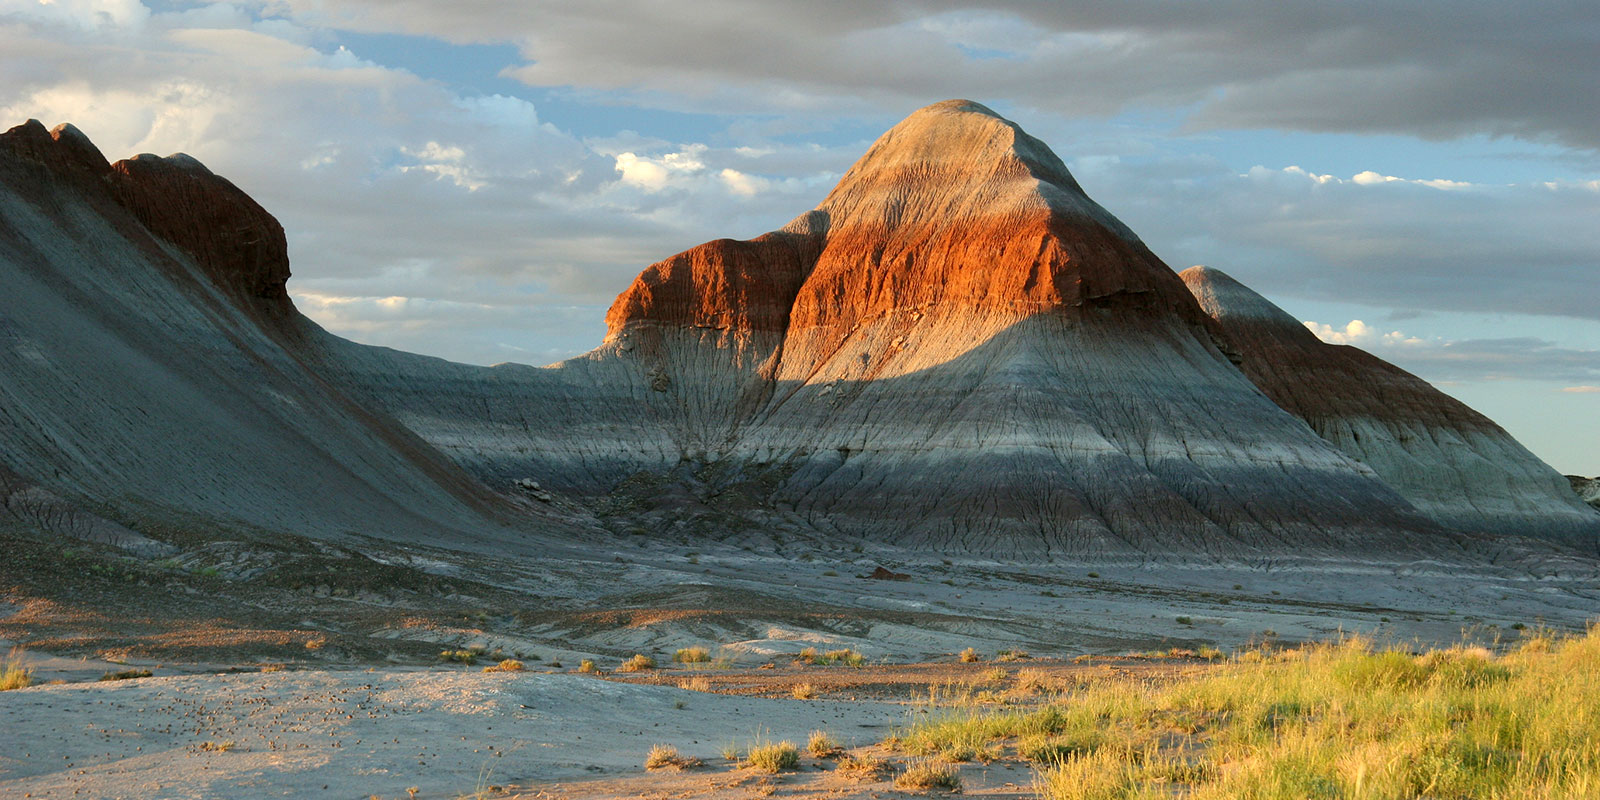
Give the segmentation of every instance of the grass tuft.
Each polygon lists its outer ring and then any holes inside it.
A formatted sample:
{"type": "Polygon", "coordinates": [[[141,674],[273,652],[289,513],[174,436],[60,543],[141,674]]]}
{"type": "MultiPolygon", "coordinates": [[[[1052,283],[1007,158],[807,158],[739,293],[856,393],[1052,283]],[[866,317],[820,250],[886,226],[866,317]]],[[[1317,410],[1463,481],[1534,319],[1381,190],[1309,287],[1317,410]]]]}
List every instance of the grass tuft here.
{"type": "Polygon", "coordinates": [[[709,652],[706,648],[700,647],[679,648],[675,653],[672,660],[677,663],[688,664],[701,664],[711,662],[711,657],[709,652]]]}
{"type": "Polygon", "coordinates": [[[126,680],[151,677],[153,674],[149,669],[133,669],[114,672],[109,672],[102,675],[98,680],[102,682],[126,680]]]}
{"type": "Polygon", "coordinates": [[[0,692],[25,688],[33,684],[33,669],[23,666],[23,650],[19,648],[13,648],[0,666],[0,692]]]}
{"type": "Polygon", "coordinates": [[[851,754],[845,756],[838,761],[836,771],[843,777],[854,782],[874,782],[886,779],[892,774],[892,769],[885,761],[869,754],[851,754]]]}
{"type": "Polygon", "coordinates": [[[810,734],[807,744],[807,752],[814,757],[819,758],[829,757],[838,754],[842,749],[836,740],[824,731],[818,730],[810,734]]]}
{"type": "Polygon", "coordinates": [[[652,770],[670,769],[681,770],[700,766],[704,763],[700,759],[682,756],[675,747],[663,744],[655,744],[647,755],[644,763],[645,769],[652,770]]]}
{"type": "Polygon", "coordinates": [[[655,669],[657,666],[656,661],[651,657],[641,654],[637,654],[622,662],[618,668],[617,672],[636,672],[655,669]]]}
{"type": "Polygon", "coordinates": [[[919,760],[911,763],[905,771],[896,776],[894,783],[896,789],[915,791],[925,791],[937,789],[954,793],[962,791],[962,783],[959,774],[959,769],[948,764],[930,760],[919,760]]]}
{"type": "Polygon", "coordinates": [[[770,773],[793,770],[797,768],[799,763],[799,753],[797,747],[790,741],[783,741],[771,744],[758,744],[749,748],[741,765],[770,773]]]}

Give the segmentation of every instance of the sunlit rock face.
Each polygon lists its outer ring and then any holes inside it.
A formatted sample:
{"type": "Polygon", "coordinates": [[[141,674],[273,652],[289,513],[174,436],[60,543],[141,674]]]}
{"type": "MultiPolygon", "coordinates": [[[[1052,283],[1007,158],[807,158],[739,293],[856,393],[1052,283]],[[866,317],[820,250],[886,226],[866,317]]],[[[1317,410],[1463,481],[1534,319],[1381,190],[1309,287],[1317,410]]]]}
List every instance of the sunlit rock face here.
{"type": "Polygon", "coordinates": [[[1492,421],[1419,378],[1358,348],[1324,343],[1292,316],[1219,270],[1196,265],[1181,274],[1203,309],[1220,324],[1239,356],[1240,368],[1274,403],[1305,421],[1318,435],[1372,469],[1423,513],[1447,526],[1459,529],[1586,542],[1594,541],[1600,518],[1574,495],[1565,478],[1534,456],[1492,421]]]}

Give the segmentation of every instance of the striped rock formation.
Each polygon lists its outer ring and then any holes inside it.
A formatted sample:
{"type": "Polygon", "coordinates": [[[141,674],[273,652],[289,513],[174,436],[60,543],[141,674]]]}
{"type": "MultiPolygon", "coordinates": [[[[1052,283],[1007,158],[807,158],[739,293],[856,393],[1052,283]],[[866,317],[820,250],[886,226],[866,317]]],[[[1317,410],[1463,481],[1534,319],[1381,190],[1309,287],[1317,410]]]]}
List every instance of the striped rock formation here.
{"type": "Polygon", "coordinates": [[[163,158],[147,155],[111,164],[71,125],[48,130],[32,120],[0,137],[0,470],[130,525],[166,525],[226,537],[278,531],[331,539],[354,534],[414,542],[447,536],[464,545],[502,541],[526,534],[520,513],[395,421],[354,401],[307,367],[299,350],[302,337],[321,333],[295,311],[284,289],[289,269],[282,227],[243,192],[184,154],[163,158]]]}
{"type": "Polygon", "coordinates": [[[997,553],[1159,554],[1331,553],[1450,550],[1457,541],[1367,466],[1321,437],[1263,395],[1223,352],[1228,339],[1176,276],[1123,225],[1086,196],[1054,153],[1013,124],[974,102],[952,101],[921,109],[881,137],[819,206],[777,231],[747,242],[716,240],[651,266],[613,303],[605,344],[583,357],[541,369],[511,365],[477,368],[330,341],[325,351],[353,385],[494,487],[528,474],[563,492],[598,499],[628,488],[633,508],[683,511],[703,527],[732,515],[917,546],[997,553]]]}
{"type": "Polygon", "coordinates": [[[1318,397],[1371,391],[1373,365],[1338,379],[1270,382],[1278,359],[1158,259],[1133,233],[1087,196],[1046,146],[979,104],[954,100],[920,110],[882,136],[817,207],[762,238],[713,241],[649,266],[610,308],[606,340],[591,353],[548,367],[478,367],[352,343],[324,332],[292,308],[282,228],[244,193],[184,155],[108,164],[76,130],[21,126],[0,139],[0,464],[66,496],[140,515],[329,536],[354,534],[486,548],[533,531],[578,532],[593,508],[615,530],[707,537],[807,537],[1018,557],[1263,558],[1467,557],[1488,532],[1515,532],[1592,552],[1600,517],[1545,498],[1553,474],[1480,416],[1394,377],[1421,423],[1306,423],[1358,418],[1359,404],[1316,416],[1318,397]],[[1394,439],[1455,430],[1475,456],[1450,448],[1360,448],[1381,428],[1394,439]]]}
{"type": "Polygon", "coordinates": [[[1324,343],[1289,314],[1219,270],[1196,265],[1181,274],[1203,309],[1222,326],[1239,356],[1240,368],[1274,403],[1304,420],[1316,433],[1374,471],[1422,512],[1449,528],[1593,543],[1598,517],[1575,496],[1564,477],[1537,458],[1491,420],[1411,374],[1355,347],[1324,343]]]}

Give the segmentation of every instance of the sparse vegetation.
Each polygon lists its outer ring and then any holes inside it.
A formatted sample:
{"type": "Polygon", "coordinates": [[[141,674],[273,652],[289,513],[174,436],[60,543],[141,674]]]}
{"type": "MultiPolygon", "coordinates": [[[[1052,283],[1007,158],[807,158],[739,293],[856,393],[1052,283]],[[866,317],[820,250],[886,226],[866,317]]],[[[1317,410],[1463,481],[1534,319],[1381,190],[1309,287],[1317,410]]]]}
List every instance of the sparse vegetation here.
{"type": "Polygon", "coordinates": [[[853,667],[859,667],[865,665],[865,657],[860,653],[851,649],[844,649],[832,650],[819,654],[815,647],[808,647],[801,650],[797,655],[795,661],[799,663],[827,666],[839,665],[853,667]]]}
{"type": "Polygon", "coordinates": [[[0,691],[5,691],[25,688],[33,684],[33,669],[23,666],[23,651],[19,648],[15,648],[10,651],[5,660],[0,666],[0,691]]]}
{"type": "Polygon", "coordinates": [[[772,773],[795,770],[799,763],[799,753],[797,747],[788,740],[770,744],[758,744],[749,748],[741,765],[772,773]]]}
{"type": "Polygon", "coordinates": [[[1176,622],[1181,625],[1192,625],[1194,620],[1189,616],[1180,615],[1175,618],[1176,622]]]}
{"type": "Polygon", "coordinates": [[[655,659],[642,654],[637,654],[622,662],[618,668],[617,672],[635,672],[655,669],[657,666],[655,659]]]}
{"type": "Polygon", "coordinates": [[[505,659],[492,666],[485,667],[483,672],[520,672],[525,671],[526,667],[522,661],[514,659],[505,659]]]}
{"type": "MultiPolygon", "coordinates": [[[[588,659],[582,659],[578,669],[579,673],[597,673],[598,669],[595,661],[588,659]]],[[[553,662],[553,665],[559,667],[559,662],[553,662]]]]}
{"type": "Polygon", "coordinates": [[[816,690],[814,685],[810,683],[800,683],[793,686],[791,693],[794,698],[804,700],[814,699],[816,695],[816,690]]]}
{"type": "Polygon", "coordinates": [[[959,769],[948,764],[932,760],[919,760],[909,765],[907,769],[895,778],[894,785],[897,789],[916,791],[926,791],[936,789],[952,792],[961,792],[962,784],[959,774],[959,769]]]}
{"type": "Polygon", "coordinates": [[[208,741],[202,742],[199,746],[200,751],[213,752],[227,752],[232,750],[236,747],[236,743],[230,740],[220,742],[208,741]]]}
{"type": "Polygon", "coordinates": [[[1358,638],[1279,651],[1266,646],[1249,650],[1202,676],[1169,683],[1100,682],[1076,687],[1068,703],[1031,709],[966,706],[934,711],[886,741],[910,756],[954,760],[1013,742],[1018,755],[1040,766],[1035,789],[1046,800],[1085,800],[1089,798],[1301,800],[1305,798],[1501,798],[1511,800],[1593,796],[1600,785],[1600,700],[1600,625],[1584,636],[1563,639],[1548,635],[1525,638],[1516,650],[1499,656],[1483,648],[1461,646],[1415,655],[1358,638]]]}
{"type": "Polygon", "coordinates": [[[969,647],[961,651],[959,655],[960,661],[964,663],[971,663],[981,661],[981,656],[975,648],[969,647]]]}
{"type": "Polygon", "coordinates": [[[701,766],[703,762],[699,759],[690,757],[682,756],[675,747],[663,744],[655,744],[647,755],[644,765],[648,770],[673,769],[679,770],[701,766]]]}
{"type": "Polygon", "coordinates": [[[98,680],[102,682],[134,679],[151,677],[153,674],[149,669],[133,669],[114,672],[109,672],[102,675],[98,680]]]}
{"type": "Polygon", "coordinates": [[[445,650],[440,652],[439,656],[440,660],[451,663],[459,663],[471,666],[476,660],[477,654],[470,650],[462,649],[456,650],[445,650]]]}
{"type": "Polygon", "coordinates": [[[810,734],[807,744],[807,752],[814,757],[823,758],[835,755],[841,751],[840,744],[824,731],[818,730],[810,734]]]}
{"type": "Polygon", "coordinates": [[[858,782],[873,782],[886,779],[893,770],[885,761],[869,754],[851,754],[845,756],[838,761],[836,771],[842,776],[850,780],[858,782]]]}
{"type": "Polygon", "coordinates": [[[678,688],[686,691],[707,692],[711,691],[710,681],[705,676],[698,676],[693,678],[682,680],[677,683],[678,688]]]}
{"type": "Polygon", "coordinates": [[[1022,650],[1006,649],[997,651],[995,661],[1002,662],[1012,662],[1030,659],[1029,653],[1022,650]]]}
{"type": "Polygon", "coordinates": [[[711,658],[708,650],[702,647],[691,647],[678,649],[673,656],[673,661],[677,663],[688,664],[701,664],[710,662],[711,658]]]}

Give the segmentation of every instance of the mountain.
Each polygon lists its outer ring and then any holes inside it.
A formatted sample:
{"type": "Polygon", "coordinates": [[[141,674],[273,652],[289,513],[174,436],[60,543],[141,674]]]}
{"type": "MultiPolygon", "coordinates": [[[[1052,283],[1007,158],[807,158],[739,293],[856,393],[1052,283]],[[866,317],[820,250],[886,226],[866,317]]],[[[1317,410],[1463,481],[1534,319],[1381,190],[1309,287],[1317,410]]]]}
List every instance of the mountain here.
{"type": "Polygon", "coordinates": [[[289,531],[328,539],[357,534],[406,541],[426,541],[443,533],[463,543],[492,542],[519,535],[524,515],[399,424],[344,395],[304,362],[303,339],[317,328],[295,311],[284,288],[290,273],[284,232],[275,219],[239,189],[186,155],[137,157],[110,165],[88,139],[68,124],[49,131],[34,120],[0,135],[0,400],[0,469],[125,523],[185,528],[221,537],[256,531],[289,531]]]}
{"type": "Polygon", "coordinates": [[[1049,148],[981,105],[952,100],[919,110],[880,138],[818,206],[781,229],[749,241],[716,240],[649,266],[610,308],[606,343],[585,356],[542,369],[508,365],[482,369],[329,341],[330,363],[343,363],[350,383],[494,487],[526,474],[589,502],[618,500],[651,523],[700,530],[775,525],[912,546],[998,553],[1217,555],[1262,552],[1309,554],[1452,550],[1459,541],[1361,461],[1264,396],[1224,353],[1229,337],[1195,300],[1185,284],[1122,224],[1088,197],[1049,148]]]}
{"type": "Polygon", "coordinates": [[[1588,478],[1568,475],[1567,478],[1571,487],[1580,497],[1583,501],[1593,507],[1600,508],[1600,477],[1594,478],[1588,478]]]}
{"type": "Polygon", "coordinates": [[[1220,270],[1196,265],[1181,274],[1203,309],[1222,326],[1238,357],[1240,368],[1273,402],[1306,422],[1316,433],[1353,458],[1369,466],[1417,508],[1442,524],[1456,529],[1557,539],[1581,544],[1594,541],[1594,515],[1573,494],[1564,477],[1545,464],[1492,421],[1419,378],[1356,347],[1326,344],[1290,315],[1220,270]]]}
{"type": "MultiPolygon", "coordinates": [[[[609,309],[607,338],[591,353],[548,367],[477,367],[350,342],[328,334],[292,309],[281,228],[247,196],[185,155],[107,164],[75,130],[22,126],[0,139],[0,269],[12,291],[4,299],[2,454],[10,469],[75,498],[153,517],[186,514],[266,529],[487,546],[544,531],[579,537],[597,522],[615,532],[779,546],[799,539],[832,548],[852,542],[989,556],[1189,559],[1468,558],[1483,550],[1483,532],[1530,536],[1592,552],[1600,514],[1546,500],[1549,472],[1504,436],[1502,462],[1462,457],[1451,447],[1416,452],[1407,475],[1391,476],[1389,462],[1319,429],[1250,370],[1253,344],[1080,187],[1048,147],[980,104],[950,100],[918,111],[883,135],[814,210],[753,241],[714,240],[647,267],[609,309]],[[1487,495],[1495,462],[1510,488],[1487,495]]],[[[1371,388],[1334,380],[1318,389],[1357,397],[1371,388]]]]}

